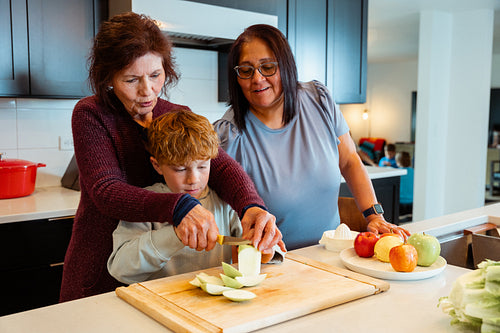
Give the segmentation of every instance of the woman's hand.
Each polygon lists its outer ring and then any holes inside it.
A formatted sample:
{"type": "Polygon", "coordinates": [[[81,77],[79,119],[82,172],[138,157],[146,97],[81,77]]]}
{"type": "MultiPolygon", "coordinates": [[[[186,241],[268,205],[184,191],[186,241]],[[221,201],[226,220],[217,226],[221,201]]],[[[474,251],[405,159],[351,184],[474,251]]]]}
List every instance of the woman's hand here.
{"type": "Polygon", "coordinates": [[[399,235],[406,239],[410,236],[410,232],[405,229],[398,226],[394,224],[389,223],[383,219],[383,217],[379,215],[373,215],[369,217],[369,222],[367,226],[368,231],[373,232],[377,234],[388,233],[394,233],[399,235]]]}
{"type": "Polygon", "coordinates": [[[209,251],[215,247],[216,242],[219,231],[212,213],[200,205],[197,205],[189,211],[178,226],[174,228],[177,235],[184,245],[188,246],[193,249],[200,251],[204,250],[209,251]]]}
{"type": "Polygon", "coordinates": [[[252,245],[258,249],[259,251],[269,253],[274,245],[278,244],[283,251],[286,251],[286,247],[282,239],[282,235],[275,222],[276,220],[275,216],[259,207],[250,207],[245,213],[241,221],[243,229],[242,237],[252,241],[252,245]]]}

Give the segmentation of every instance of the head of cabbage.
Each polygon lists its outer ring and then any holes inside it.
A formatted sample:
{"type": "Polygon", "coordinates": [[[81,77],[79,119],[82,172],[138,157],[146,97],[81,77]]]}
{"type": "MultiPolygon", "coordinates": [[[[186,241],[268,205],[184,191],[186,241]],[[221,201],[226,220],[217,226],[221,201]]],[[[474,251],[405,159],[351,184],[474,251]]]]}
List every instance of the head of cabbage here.
{"type": "Polygon", "coordinates": [[[460,276],[453,284],[449,296],[440,298],[438,306],[446,313],[452,316],[451,325],[467,330],[484,333],[489,332],[500,332],[500,261],[493,261],[487,259],[479,264],[477,269],[460,276]]]}

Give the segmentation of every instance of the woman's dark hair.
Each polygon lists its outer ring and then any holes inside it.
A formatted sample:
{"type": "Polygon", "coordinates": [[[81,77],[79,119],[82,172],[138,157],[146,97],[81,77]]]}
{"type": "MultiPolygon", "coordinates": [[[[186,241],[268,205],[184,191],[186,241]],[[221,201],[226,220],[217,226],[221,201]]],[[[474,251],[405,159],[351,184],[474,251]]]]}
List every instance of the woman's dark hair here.
{"type": "Polygon", "coordinates": [[[89,59],[89,81],[91,88],[101,103],[107,106],[111,106],[111,96],[109,92],[109,87],[115,74],[132,64],[135,60],[150,52],[156,53],[161,56],[166,79],[162,91],[165,95],[168,86],[176,83],[179,77],[175,70],[174,62],[171,54],[172,48],[171,43],[158,27],[153,20],[144,15],[129,12],[114,16],[102,24],[95,38],[89,59]]]}
{"type": "Polygon", "coordinates": [[[234,67],[239,65],[242,45],[256,38],[263,40],[273,52],[277,60],[280,72],[284,97],[284,103],[283,124],[289,123],[295,114],[295,104],[298,86],[297,77],[297,70],[292,51],[285,37],[280,30],[272,26],[263,24],[257,24],[249,27],[241,34],[233,44],[229,53],[228,60],[229,105],[233,108],[236,124],[240,130],[245,129],[245,117],[249,109],[249,104],[240,87],[234,67]]]}

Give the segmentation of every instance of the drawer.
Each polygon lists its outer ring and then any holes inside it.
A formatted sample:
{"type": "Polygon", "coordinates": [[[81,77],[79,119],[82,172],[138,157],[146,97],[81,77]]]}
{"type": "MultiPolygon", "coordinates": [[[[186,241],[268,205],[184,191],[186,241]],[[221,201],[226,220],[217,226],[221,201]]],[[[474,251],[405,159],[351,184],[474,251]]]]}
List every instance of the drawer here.
{"type": "Polygon", "coordinates": [[[0,272],[37,267],[45,265],[47,266],[63,262],[65,254],[71,236],[73,221],[73,217],[61,219],[48,219],[19,222],[0,224],[0,266],[0,272]]]}

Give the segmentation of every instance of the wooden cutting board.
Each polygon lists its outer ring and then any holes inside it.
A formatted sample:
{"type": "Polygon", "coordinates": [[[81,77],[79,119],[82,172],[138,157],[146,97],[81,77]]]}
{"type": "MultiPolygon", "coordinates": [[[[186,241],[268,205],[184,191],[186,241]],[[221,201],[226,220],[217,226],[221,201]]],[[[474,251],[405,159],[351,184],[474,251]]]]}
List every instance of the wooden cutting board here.
{"type": "MultiPolygon", "coordinates": [[[[344,269],[332,266],[294,254],[288,253],[283,263],[275,265],[262,265],[262,273],[266,273],[267,277],[260,285],[244,289],[254,292],[258,297],[246,302],[233,302],[222,296],[212,296],[189,283],[200,271],[178,275],[117,288],[115,293],[122,299],[175,332],[247,332],[272,325],[356,299],[376,294],[389,289],[389,283],[344,269]]],[[[207,274],[217,276],[223,272],[222,266],[204,270],[207,274]]]]}

